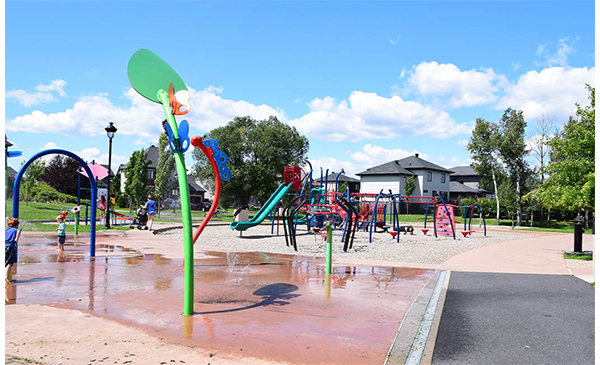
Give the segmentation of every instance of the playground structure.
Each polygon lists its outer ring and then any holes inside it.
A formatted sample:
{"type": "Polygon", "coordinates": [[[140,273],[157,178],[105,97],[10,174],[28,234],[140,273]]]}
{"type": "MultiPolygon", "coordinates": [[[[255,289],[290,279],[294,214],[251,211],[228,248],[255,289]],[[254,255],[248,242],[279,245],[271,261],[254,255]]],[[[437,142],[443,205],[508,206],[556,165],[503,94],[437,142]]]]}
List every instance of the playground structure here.
{"type": "MultiPolygon", "coordinates": [[[[474,212],[476,207],[483,224],[483,228],[484,236],[487,236],[487,228],[484,215],[480,207],[477,203],[471,205],[461,206],[450,204],[446,204],[440,196],[439,198],[440,204],[435,204],[433,208],[434,209],[433,218],[434,233],[437,238],[438,235],[448,236],[452,235],[455,240],[456,238],[456,224],[461,224],[456,219],[455,209],[461,209],[464,211],[463,222],[463,228],[460,232],[464,238],[476,232],[472,226],[474,212]]],[[[426,227],[427,221],[428,206],[426,212],[423,233],[426,234],[428,230],[426,227]]]]}

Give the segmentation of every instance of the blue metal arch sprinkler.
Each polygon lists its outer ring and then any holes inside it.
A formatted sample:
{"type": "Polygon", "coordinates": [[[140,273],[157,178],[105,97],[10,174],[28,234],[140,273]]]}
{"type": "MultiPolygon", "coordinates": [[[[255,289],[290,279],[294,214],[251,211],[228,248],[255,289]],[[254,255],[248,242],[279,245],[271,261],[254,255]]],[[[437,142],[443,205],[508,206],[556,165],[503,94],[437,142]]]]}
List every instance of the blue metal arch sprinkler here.
{"type": "Polygon", "coordinates": [[[78,156],[72,152],[60,149],[52,149],[48,150],[42,151],[33,156],[24,164],[21,167],[15,178],[13,194],[13,212],[12,214],[14,218],[19,218],[19,191],[22,178],[27,168],[32,162],[41,157],[50,154],[62,154],[70,157],[76,160],[86,172],[90,181],[91,187],[91,210],[90,245],[90,256],[94,258],[95,254],[96,228],[96,217],[97,185],[91,170],[85,162],[78,156]]]}

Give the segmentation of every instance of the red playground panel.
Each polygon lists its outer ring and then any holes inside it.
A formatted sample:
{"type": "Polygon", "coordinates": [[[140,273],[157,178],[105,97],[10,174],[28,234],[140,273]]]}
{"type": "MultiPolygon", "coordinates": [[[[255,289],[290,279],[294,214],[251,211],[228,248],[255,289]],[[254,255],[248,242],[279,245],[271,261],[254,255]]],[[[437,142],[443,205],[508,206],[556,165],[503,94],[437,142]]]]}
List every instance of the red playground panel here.
{"type": "Polygon", "coordinates": [[[452,207],[448,207],[448,212],[445,207],[441,205],[438,205],[436,211],[436,228],[437,234],[449,236],[453,235],[452,229],[452,225],[454,221],[454,210],[452,207]]]}
{"type": "Polygon", "coordinates": [[[293,190],[300,190],[302,186],[301,169],[299,166],[289,166],[284,168],[284,181],[286,184],[293,183],[292,187],[290,188],[293,190]]]}

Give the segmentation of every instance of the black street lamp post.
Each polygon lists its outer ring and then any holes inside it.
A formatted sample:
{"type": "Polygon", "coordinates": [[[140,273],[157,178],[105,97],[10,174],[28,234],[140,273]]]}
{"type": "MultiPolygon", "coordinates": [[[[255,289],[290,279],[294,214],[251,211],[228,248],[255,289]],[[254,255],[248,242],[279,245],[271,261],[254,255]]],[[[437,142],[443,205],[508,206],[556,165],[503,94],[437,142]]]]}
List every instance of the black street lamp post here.
{"type": "Polygon", "coordinates": [[[117,129],[113,124],[113,122],[109,122],[109,126],[106,127],[105,130],[109,139],[109,145],[108,176],[107,202],[105,229],[110,229],[110,219],[111,197],[111,168],[112,146],[112,140],[117,129]]]}

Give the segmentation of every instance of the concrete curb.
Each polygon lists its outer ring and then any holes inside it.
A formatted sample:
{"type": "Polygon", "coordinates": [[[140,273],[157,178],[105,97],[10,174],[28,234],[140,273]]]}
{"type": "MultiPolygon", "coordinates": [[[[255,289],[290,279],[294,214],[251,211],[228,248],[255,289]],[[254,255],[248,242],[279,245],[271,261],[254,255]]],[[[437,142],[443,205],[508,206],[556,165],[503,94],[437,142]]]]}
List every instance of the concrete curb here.
{"type": "Polygon", "coordinates": [[[417,350],[422,353],[421,359],[421,364],[425,364],[427,360],[431,362],[432,355],[444,301],[450,275],[449,271],[442,277],[442,272],[437,270],[420,292],[415,299],[401,323],[384,364],[387,365],[408,364],[411,351],[417,350]],[[435,312],[433,312],[433,320],[426,318],[432,306],[435,306],[435,312]],[[439,285],[442,286],[441,292],[437,297],[433,298],[439,285]],[[425,323],[426,321],[432,322],[432,325],[425,323]],[[427,339],[422,344],[423,338],[427,339]],[[418,336],[423,333],[421,337],[418,336]]]}

